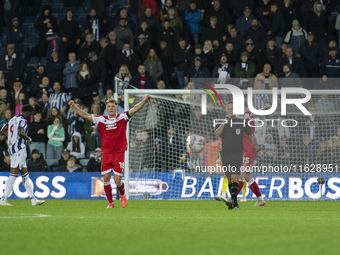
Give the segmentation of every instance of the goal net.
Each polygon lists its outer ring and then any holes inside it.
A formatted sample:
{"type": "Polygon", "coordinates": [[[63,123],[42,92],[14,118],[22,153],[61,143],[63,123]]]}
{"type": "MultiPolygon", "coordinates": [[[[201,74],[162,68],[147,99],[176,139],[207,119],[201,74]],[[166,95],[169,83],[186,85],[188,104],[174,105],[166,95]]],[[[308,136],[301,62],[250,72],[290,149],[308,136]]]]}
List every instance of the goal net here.
{"type": "MultiPolygon", "coordinates": [[[[198,79],[189,84],[190,90],[124,90],[125,110],[130,109],[148,94],[153,98],[136,114],[130,120],[127,133],[129,146],[125,161],[125,180],[127,193],[130,199],[212,199],[217,195],[221,195],[224,175],[219,153],[221,145],[221,139],[216,138],[214,133],[217,125],[224,122],[226,114],[220,105],[233,101],[234,110],[248,102],[248,106],[253,114],[267,105],[272,106],[264,115],[255,118],[255,122],[238,124],[254,126],[257,142],[265,155],[263,160],[257,156],[252,169],[254,178],[257,182],[264,199],[270,200],[281,199],[288,200],[292,199],[311,200],[315,199],[340,200],[340,176],[339,172],[340,156],[340,90],[302,90],[296,87],[295,79],[289,82],[292,88],[262,90],[260,85],[266,86],[267,81],[259,82],[255,80],[230,80],[221,84],[210,79],[198,79]],[[197,140],[204,138],[203,151],[194,154],[194,145],[200,146],[199,141],[193,141],[193,136],[197,140]],[[254,90],[244,89],[254,83],[254,90]]],[[[248,187],[246,193],[247,200],[257,198],[248,187]]],[[[300,80],[299,84],[311,84],[319,81],[300,80]]]]}

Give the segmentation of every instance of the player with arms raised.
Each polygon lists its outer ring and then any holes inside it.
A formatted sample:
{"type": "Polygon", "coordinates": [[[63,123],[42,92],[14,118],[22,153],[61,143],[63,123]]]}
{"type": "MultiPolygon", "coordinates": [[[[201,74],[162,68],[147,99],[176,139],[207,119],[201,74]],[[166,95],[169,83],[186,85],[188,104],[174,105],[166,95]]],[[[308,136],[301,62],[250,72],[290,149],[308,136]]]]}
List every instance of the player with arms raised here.
{"type": "Polygon", "coordinates": [[[3,196],[0,201],[0,205],[5,206],[12,206],[7,201],[7,199],[11,192],[12,192],[13,186],[19,172],[21,173],[22,179],[23,184],[31,200],[33,206],[42,204],[46,201],[36,199],[33,194],[33,188],[30,182],[26,164],[27,154],[27,148],[32,142],[31,138],[27,136],[28,128],[27,122],[30,118],[33,112],[33,107],[30,105],[24,105],[22,109],[22,113],[10,119],[9,123],[3,127],[1,131],[4,133],[8,130],[8,136],[7,141],[8,145],[8,149],[10,156],[11,161],[10,170],[10,175],[7,181],[5,190],[3,196]]]}
{"type": "Polygon", "coordinates": [[[124,209],[127,205],[127,202],[125,193],[124,182],[122,182],[122,178],[124,170],[124,152],[126,151],[127,147],[126,131],[127,123],[133,115],[142,109],[142,108],[150,98],[148,94],[144,99],[128,111],[121,113],[117,115],[118,104],[115,99],[111,98],[106,101],[106,109],[108,113],[108,116],[97,115],[97,116],[89,114],[83,111],[75,105],[73,99],[68,103],[74,110],[78,114],[82,117],[98,125],[99,131],[101,138],[101,143],[103,156],[101,170],[104,180],[104,188],[106,196],[109,202],[108,208],[114,208],[112,193],[112,188],[110,182],[112,171],[114,174],[114,180],[121,196],[121,204],[124,209]]]}

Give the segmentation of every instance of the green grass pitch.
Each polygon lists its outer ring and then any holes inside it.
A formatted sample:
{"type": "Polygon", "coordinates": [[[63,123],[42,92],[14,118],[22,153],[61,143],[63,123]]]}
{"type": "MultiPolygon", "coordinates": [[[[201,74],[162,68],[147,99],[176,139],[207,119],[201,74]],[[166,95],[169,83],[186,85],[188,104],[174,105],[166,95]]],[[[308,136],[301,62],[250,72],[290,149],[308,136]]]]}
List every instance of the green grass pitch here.
{"type": "Polygon", "coordinates": [[[45,204],[39,207],[32,207],[29,200],[9,200],[13,207],[0,207],[0,254],[5,255],[55,255],[67,255],[132,254],[136,255],[145,254],[175,255],[180,254],[286,254],[339,254],[340,203],[336,201],[268,201],[265,207],[253,207],[254,201],[248,201],[240,204],[241,210],[229,210],[222,202],[212,201],[130,201],[126,209],[121,208],[120,201],[115,201],[116,209],[106,209],[107,204],[106,200],[47,200],[45,204]]]}

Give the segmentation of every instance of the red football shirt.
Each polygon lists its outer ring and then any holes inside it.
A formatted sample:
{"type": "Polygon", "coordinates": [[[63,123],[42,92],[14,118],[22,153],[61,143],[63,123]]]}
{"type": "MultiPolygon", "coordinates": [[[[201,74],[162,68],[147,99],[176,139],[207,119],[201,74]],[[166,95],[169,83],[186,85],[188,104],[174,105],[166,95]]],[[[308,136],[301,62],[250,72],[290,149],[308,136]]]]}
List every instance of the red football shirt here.
{"type": "MultiPolygon", "coordinates": [[[[247,135],[244,133],[243,137],[243,141],[244,153],[254,153],[255,149],[251,143],[247,135]]],[[[248,121],[251,128],[252,134],[254,135],[255,131],[255,120],[251,118],[250,114],[252,113],[249,111],[248,111],[243,115],[243,119],[246,121],[246,125],[248,125],[248,121]]],[[[254,136],[255,138],[256,140],[256,137],[254,136]]]]}
{"type": "Polygon", "coordinates": [[[92,115],[93,122],[98,125],[99,132],[101,137],[101,143],[102,153],[114,154],[123,152],[127,150],[127,146],[126,131],[127,123],[130,119],[126,111],[118,115],[110,120],[108,116],[97,115],[97,116],[92,115]]]}

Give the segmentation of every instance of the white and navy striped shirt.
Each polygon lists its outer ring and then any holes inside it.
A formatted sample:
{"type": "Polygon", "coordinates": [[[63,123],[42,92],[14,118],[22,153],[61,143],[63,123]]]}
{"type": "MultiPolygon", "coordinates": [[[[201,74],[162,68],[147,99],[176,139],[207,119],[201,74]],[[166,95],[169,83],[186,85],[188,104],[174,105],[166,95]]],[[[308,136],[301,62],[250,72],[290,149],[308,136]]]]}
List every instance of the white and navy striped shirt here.
{"type": "Polygon", "coordinates": [[[99,32],[99,19],[92,20],[92,18],[90,21],[92,25],[92,32],[95,40],[98,41],[99,41],[100,38],[98,37],[100,37],[99,32]]]}
{"type": "Polygon", "coordinates": [[[55,107],[60,111],[61,111],[63,107],[67,105],[68,101],[67,94],[62,92],[58,93],[59,94],[52,93],[49,98],[50,109],[53,109],[51,108],[55,107]]]}
{"type": "Polygon", "coordinates": [[[7,140],[9,154],[12,155],[27,147],[27,140],[24,139],[19,136],[19,128],[22,128],[26,135],[28,131],[28,127],[27,120],[23,117],[24,116],[20,114],[16,116],[12,118],[11,118],[8,124],[8,142],[7,140]]]}

